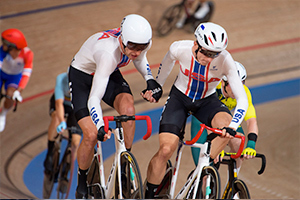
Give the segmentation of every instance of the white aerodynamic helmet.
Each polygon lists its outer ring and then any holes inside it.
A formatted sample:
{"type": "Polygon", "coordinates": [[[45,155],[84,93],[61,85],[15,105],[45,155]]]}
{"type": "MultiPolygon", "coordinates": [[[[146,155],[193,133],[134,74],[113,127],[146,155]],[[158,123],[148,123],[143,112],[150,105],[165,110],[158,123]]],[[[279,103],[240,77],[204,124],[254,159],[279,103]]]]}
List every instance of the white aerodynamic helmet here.
{"type": "Polygon", "coordinates": [[[197,40],[200,45],[206,49],[212,51],[216,52],[220,52],[226,49],[228,43],[228,39],[226,31],[219,25],[209,22],[205,22],[207,23],[201,23],[197,28],[194,33],[197,40]]]}
{"type": "MultiPolygon", "coordinates": [[[[236,61],[235,62],[238,74],[241,80],[241,81],[245,81],[245,80],[247,77],[247,73],[245,67],[240,63],[236,61]]],[[[227,77],[225,76],[224,75],[222,79],[225,81],[227,81],[227,77]]]]}
{"type": "Polygon", "coordinates": [[[121,25],[121,38],[124,45],[127,46],[127,43],[130,42],[140,44],[146,44],[150,42],[152,37],[152,31],[151,26],[147,20],[143,17],[139,15],[135,14],[131,14],[124,17],[122,22],[121,25]]]}

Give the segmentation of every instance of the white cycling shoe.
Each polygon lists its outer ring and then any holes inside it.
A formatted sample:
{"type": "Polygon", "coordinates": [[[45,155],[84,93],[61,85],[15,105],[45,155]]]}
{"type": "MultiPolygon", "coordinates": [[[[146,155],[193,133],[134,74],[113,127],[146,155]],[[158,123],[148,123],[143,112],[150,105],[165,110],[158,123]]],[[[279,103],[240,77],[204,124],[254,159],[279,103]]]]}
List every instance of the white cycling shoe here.
{"type": "Polygon", "coordinates": [[[1,112],[0,115],[0,132],[4,132],[3,131],[5,127],[6,119],[6,114],[3,112],[1,112]]]}

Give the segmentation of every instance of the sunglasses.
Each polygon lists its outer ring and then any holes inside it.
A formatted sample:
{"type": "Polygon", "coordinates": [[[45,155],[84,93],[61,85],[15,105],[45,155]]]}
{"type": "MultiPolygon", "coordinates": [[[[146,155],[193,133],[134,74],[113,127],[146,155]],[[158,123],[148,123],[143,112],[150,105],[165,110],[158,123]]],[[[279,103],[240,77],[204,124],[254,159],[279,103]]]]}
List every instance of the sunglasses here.
{"type": "Polygon", "coordinates": [[[142,51],[146,49],[148,47],[149,43],[144,44],[140,44],[129,42],[128,42],[126,47],[130,50],[138,51],[142,51]]]}
{"type": "Polygon", "coordinates": [[[16,45],[8,41],[3,38],[2,39],[2,43],[7,46],[11,48],[16,48],[17,49],[16,45]]]}
{"type": "Polygon", "coordinates": [[[197,40],[197,43],[199,47],[199,52],[206,56],[207,57],[212,58],[216,58],[220,53],[221,52],[216,52],[203,49],[202,47],[198,42],[197,40]]]}

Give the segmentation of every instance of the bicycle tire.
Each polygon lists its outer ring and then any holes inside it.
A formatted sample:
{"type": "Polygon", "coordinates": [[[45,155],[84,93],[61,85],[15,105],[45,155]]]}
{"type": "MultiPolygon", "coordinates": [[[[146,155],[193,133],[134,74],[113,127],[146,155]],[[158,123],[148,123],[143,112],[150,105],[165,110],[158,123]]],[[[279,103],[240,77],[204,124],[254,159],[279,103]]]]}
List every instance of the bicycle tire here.
{"type": "Polygon", "coordinates": [[[234,190],[231,189],[228,193],[226,197],[226,199],[231,199],[237,194],[240,200],[241,199],[251,199],[249,191],[246,185],[243,180],[238,179],[236,181],[235,179],[234,186],[234,190]]]}
{"type": "Polygon", "coordinates": [[[182,4],[175,4],[177,5],[173,5],[168,8],[167,9],[163,14],[158,23],[157,28],[157,32],[158,36],[165,36],[171,32],[174,28],[177,21],[179,20],[181,12],[182,12],[183,8],[182,4]]]}
{"type": "MultiPolygon", "coordinates": [[[[211,191],[209,195],[209,199],[220,199],[220,178],[218,170],[213,166],[207,166],[203,168],[201,175],[200,180],[197,191],[196,195],[196,199],[205,199],[206,193],[207,188],[202,189],[203,184],[203,180],[205,176],[210,175],[211,177],[210,186],[209,190],[211,191]]],[[[191,190],[188,194],[186,198],[189,199],[191,199],[193,194],[193,190],[195,186],[195,184],[193,183],[190,189],[191,190]]],[[[197,177],[196,176],[194,181],[195,181],[197,177]]]]}
{"type": "Polygon", "coordinates": [[[60,157],[59,149],[60,149],[58,144],[56,142],[55,145],[53,156],[53,167],[51,172],[45,170],[44,172],[43,189],[43,198],[45,199],[49,199],[51,195],[53,188],[54,183],[57,178],[58,172],[59,157],[60,157]]]}
{"type": "MultiPolygon", "coordinates": [[[[139,168],[136,160],[132,153],[127,151],[123,151],[125,152],[122,152],[120,157],[121,165],[121,180],[122,194],[122,198],[127,199],[144,199],[144,195],[143,188],[142,180],[139,168]]],[[[118,180],[118,175],[116,175],[115,184],[115,189],[114,198],[116,199],[120,199],[119,185],[118,180]]]]}
{"type": "Polygon", "coordinates": [[[70,180],[70,174],[71,164],[71,149],[72,148],[68,147],[64,154],[63,158],[59,167],[59,174],[57,190],[57,198],[60,199],[67,199],[68,197],[68,192],[70,188],[72,180],[70,180]]]}
{"type": "Polygon", "coordinates": [[[91,165],[87,176],[88,194],[88,199],[106,199],[104,194],[104,190],[101,185],[100,181],[99,172],[99,165],[96,157],[95,155],[91,165]]]}

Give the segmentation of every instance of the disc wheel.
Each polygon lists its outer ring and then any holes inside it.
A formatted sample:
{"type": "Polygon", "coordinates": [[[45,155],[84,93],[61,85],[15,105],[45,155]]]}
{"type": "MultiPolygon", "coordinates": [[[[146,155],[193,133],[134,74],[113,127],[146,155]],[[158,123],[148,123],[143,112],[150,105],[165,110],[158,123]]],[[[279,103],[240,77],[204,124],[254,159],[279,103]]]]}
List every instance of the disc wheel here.
{"type": "Polygon", "coordinates": [[[226,199],[229,199],[236,198],[236,197],[240,199],[251,199],[250,196],[249,190],[248,189],[246,185],[243,181],[238,179],[234,183],[234,188],[233,192],[231,189],[227,195],[226,199]]]}
{"type": "Polygon", "coordinates": [[[171,32],[175,26],[176,22],[179,20],[182,9],[183,8],[181,4],[177,4],[170,7],[165,11],[160,19],[158,24],[157,27],[157,32],[158,36],[165,36],[171,32]]]}
{"type": "MultiPolygon", "coordinates": [[[[132,153],[127,151],[125,151],[121,153],[121,180],[122,194],[122,198],[127,199],[144,199],[142,180],[139,168],[136,160],[132,153]]],[[[116,175],[115,184],[115,193],[114,198],[116,199],[120,199],[119,185],[118,178],[118,174],[116,175]]]]}

